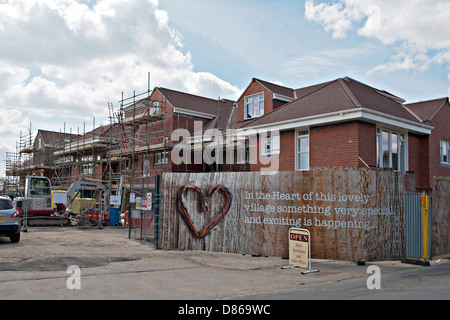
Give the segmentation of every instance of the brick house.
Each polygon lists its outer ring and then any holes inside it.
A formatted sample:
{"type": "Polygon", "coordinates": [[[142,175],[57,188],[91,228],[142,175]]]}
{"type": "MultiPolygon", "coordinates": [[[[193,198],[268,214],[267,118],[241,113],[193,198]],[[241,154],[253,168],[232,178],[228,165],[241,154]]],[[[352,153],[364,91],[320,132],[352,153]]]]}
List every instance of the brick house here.
{"type": "Polygon", "coordinates": [[[433,181],[433,177],[450,177],[450,131],[449,127],[450,119],[450,110],[449,97],[408,104],[404,106],[423,123],[433,127],[432,132],[429,136],[413,136],[411,143],[415,145],[411,147],[412,150],[416,149],[419,154],[412,157],[413,161],[410,165],[410,170],[415,172],[420,185],[425,189],[432,188],[433,181]]]}
{"type": "MultiPolygon", "coordinates": [[[[449,156],[450,134],[448,123],[450,108],[447,98],[405,105],[404,100],[386,91],[374,88],[350,78],[346,77],[300,89],[288,88],[254,78],[237,101],[237,115],[233,124],[235,129],[275,130],[275,135],[265,135],[257,141],[258,154],[262,157],[278,157],[280,171],[308,170],[321,167],[365,167],[403,171],[415,176],[412,188],[418,190],[429,190],[432,186],[433,176],[450,176],[449,156]]],[[[251,171],[260,170],[261,163],[249,165],[251,171]]]]}
{"type": "MultiPolygon", "coordinates": [[[[124,178],[123,184],[129,188],[132,177],[135,187],[143,186],[154,176],[163,172],[258,171],[267,166],[268,160],[277,160],[276,170],[283,171],[312,170],[325,167],[351,167],[393,170],[407,172],[411,179],[409,191],[431,190],[433,186],[433,177],[450,177],[450,131],[448,127],[450,116],[449,98],[445,98],[408,104],[402,99],[386,91],[377,89],[350,78],[346,77],[298,89],[289,88],[254,78],[236,102],[225,99],[211,99],[156,86],[144,99],[131,99],[129,103],[121,106],[119,122],[97,128],[83,135],[72,135],[70,140],[53,152],[52,171],[46,171],[58,185],[67,185],[82,177],[90,177],[112,181],[113,187],[119,186],[120,177],[124,178]],[[248,139],[239,151],[237,143],[232,145],[233,153],[231,160],[225,153],[226,141],[222,143],[223,161],[206,164],[204,156],[201,163],[194,163],[195,152],[200,151],[204,155],[205,148],[213,142],[214,138],[202,136],[201,144],[194,143],[199,129],[203,135],[209,129],[215,129],[235,139],[235,132],[256,132],[256,140],[248,139]],[[190,135],[190,163],[175,164],[172,159],[172,154],[180,140],[172,141],[175,129],[185,129],[190,135]]],[[[40,129],[35,145],[39,143],[38,139],[50,134],[40,129]]],[[[69,135],[57,136],[58,141],[69,135]]]]}
{"type": "Polygon", "coordinates": [[[55,161],[54,154],[62,149],[73,141],[80,138],[80,135],[44,130],[39,128],[33,141],[31,135],[29,136],[30,140],[25,142],[17,151],[6,170],[6,175],[12,177],[18,177],[18,185],[23,187],[25,183],[25,177],[28,175],[34,174],[51,178],[55,177],[55,161]]]}
{"type": "Polygon", "coordinates": [[[211,167],[206,166],[202,163],[196,164],[179,164],[173,163],[171,155],[172,149],[179,141],[172,141],[172,133],[177,129],[186,129],[192,136],[198,125],[202,131],[210,129],[226,130],[227,126],[231,126],[231,117],[234,105],[234,101],[223,99],[216,100],[165,88],[156,87],[148,97],[132,103],[122,108],[123,120],[123,127],[129,130],[122,140],[122,148],[111,151],[110,156],[114,159],[121,157],[122,161],[126,160],[133,173],[135,185],[140,186],[145,185],[150,178],[163,172],[197,172],[210,171],[211,167]]]}

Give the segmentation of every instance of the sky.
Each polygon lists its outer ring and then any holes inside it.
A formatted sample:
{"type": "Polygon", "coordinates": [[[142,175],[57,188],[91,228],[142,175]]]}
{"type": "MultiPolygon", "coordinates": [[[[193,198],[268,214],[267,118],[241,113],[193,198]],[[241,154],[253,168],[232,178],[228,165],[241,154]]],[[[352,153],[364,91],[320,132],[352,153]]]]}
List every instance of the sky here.
{"type": "Polygon", "coordinates": [[[401,97],[410,102],[450,96],[450,29],[447,22],[450,11],[450,2],[446,0],[304,0],[229,0],[225,1],[205,0],[0,0],[0,160],[0,177],[3,173],[6,152],[14,152],[19,137],[39,129],[80,133],[89,131],[108,121],[108,103],[112,103],[117,112],[122,94],[126,97],[146,91],[150,73],[150,89],[159,86],[212,98],[237,99],[254,77],[293,88],[299,88],[347,76],[401,97]]]}

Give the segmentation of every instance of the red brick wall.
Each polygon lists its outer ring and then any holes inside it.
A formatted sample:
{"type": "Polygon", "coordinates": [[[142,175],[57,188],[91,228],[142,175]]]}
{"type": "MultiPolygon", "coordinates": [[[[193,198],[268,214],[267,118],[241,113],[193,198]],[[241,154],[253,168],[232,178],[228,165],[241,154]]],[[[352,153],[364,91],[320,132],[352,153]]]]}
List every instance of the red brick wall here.
{"type": "MultiPolygon", "coordinates": [[[[358,139],[359,155],[369,167],[377,167],[376,141],[376,125],[363,122],[358,122],[358,133],[359,131],[358,139]]],[[[359,167],[366,167],[360,160],[359,167]]]]}
{"type": "Polygon", "coordinates": [[[296,141],[295,130],[290,131],[284,131],[280,133],[280,146],[279,171],[295,171],[296,155],[295,153],[296,149],[296,141]]]}
{"type": "MultiPolygon", "coordinates": [[[[271,163],[275,164],[274,161],[278,161],[278,171],[295,171],[295,130],[286,131],[280,132],[280,155],[261,156],[261,144],[260,139],[258,139],[257,148],[257,156],[258,164],[250,164],[250,171],[259,171],[263,168],[267,168],[267,169],[271,167],[271,163]],[[260,158],[264,163],[264,164],[260,162],[260,158]]],[[[277,168],[272,167],[273,169],[277,168]]]]}
{"type": "MultiPolygon", "coordinates": [[[[366,167],[357,157],[361,157],[370,167],[376,167],[376,125],[355,121],[354,122],[310,128],[310,167],[366,167]]],[[[280,155],[270,157],[279,159],[279,171],[295,171],[296,167],[296,131],[294,130],[280,132],[280,146],[281,150],[280,155]]],[[[250,171],[259,171],[263,168],[267,168],[270,165],[263,165],[259,160],[261,156],[260,151],[261,146],[258,138],[257,150],[258,164],[250,164],[250,171]]]]}
{"type": "Polygon", "coordinates": [[[442,165],[440,162],[440,139],[450,142],[450,131],[449,127],[450,113],[450,106],[447,102],[434,117],[431,122],[430,125],[434,127],[434,128],[430,137],[429,147],[430,163],[429,162],[430,170],[430,185],[432,185],[434,176],[443,176],[450,177],[450,166],[442,165]]]}
{"type": "Polygon", "coordinates": [[[359,160],[359,156],[370,166],[376,166],[376,127],[373,125],[355,121],[353,122],[310,128],[310,167],[361,167],[366,166],[359,160]]]}
{"type": "Polygon", "coordinates": [[[415,172],[416,182],[416,188],[418,191],[425,190],[430,188],[429,169],[429,163],[428,159],[429,153],[429,136],[420,136],[413,134],[408,134],[408,149],[409,171],[415,172]]]}

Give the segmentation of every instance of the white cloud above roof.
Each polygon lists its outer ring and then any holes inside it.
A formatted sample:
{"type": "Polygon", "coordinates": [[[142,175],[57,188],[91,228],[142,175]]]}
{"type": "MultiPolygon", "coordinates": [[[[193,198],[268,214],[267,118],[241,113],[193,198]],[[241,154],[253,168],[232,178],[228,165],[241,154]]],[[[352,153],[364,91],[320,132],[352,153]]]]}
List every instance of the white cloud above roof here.
{"type": "MultiPolygon", "coordinates": [[[[24,119],[34,122],[34,131],[43,126],[37,122],[46,119],[53,119],[45,129],[59,130],[67,119],[74,123],[91,122],[93,117],[100,119],[108,116],[107,102],[113,102],[117,108],[122,92],[130,97],[135,89],[139,93],[147,89],[148,72],[151,72],[151,87],[162,86],[215,98],[219,96],[232,99],[240,94],[240,89],[210,73],[195,71],[190,53],[183,50],[182,36],[169,25],[169,15],[166,11],[159,9],[157,0],[100,0],[96,1],[68,0],[0,0],[0,41],[2,48],[0,55],[0,83],[1,87],[0,108],[9,112],[21,114],[20,122],[15,122],[16,128],[3,138],[10,141],[8,151],[12,151],[24,119]]],[[[17,116],[6,121],[18,121],[17,116]]],[[[1,158],[5,150],[0,147],[1,158]]]]}

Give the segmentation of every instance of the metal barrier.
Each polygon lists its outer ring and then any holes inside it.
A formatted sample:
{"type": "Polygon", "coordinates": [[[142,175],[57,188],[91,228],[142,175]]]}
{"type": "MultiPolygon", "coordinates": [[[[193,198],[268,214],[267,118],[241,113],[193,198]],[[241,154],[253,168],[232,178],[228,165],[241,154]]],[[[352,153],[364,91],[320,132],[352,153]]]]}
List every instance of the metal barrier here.
{"type": "Polygon", "coordinates": [[[129,237],[136,240],[154,243],[158,249],[160,245],[160,228],[159,223],[160,219],[161,197],[160,190],[161,176],[149,177],[153,182],[145,185],[142,184],[132,189],[130,194],[133,194],[129,207],[129,212],[131,212],[129,219],[129,237]]]}
{"type": "Polygon", "coordinates": [[[432,202],[432,197],[429,197],[429,207],[427,216],[428,222],[424,219],[424,213],[422,205],[422,198],[423,194],[417,193],[405,193],[405,222],[406,254],[406,258],[413,259],[424,259],[429,260],[431,257],[431,242],[432,237],[431,232],[432,202]],[[424,251],[424,242],[427,247],[424,251]],[[424,237],[424,233],[427,233],[427,237],[424,237]]]}

